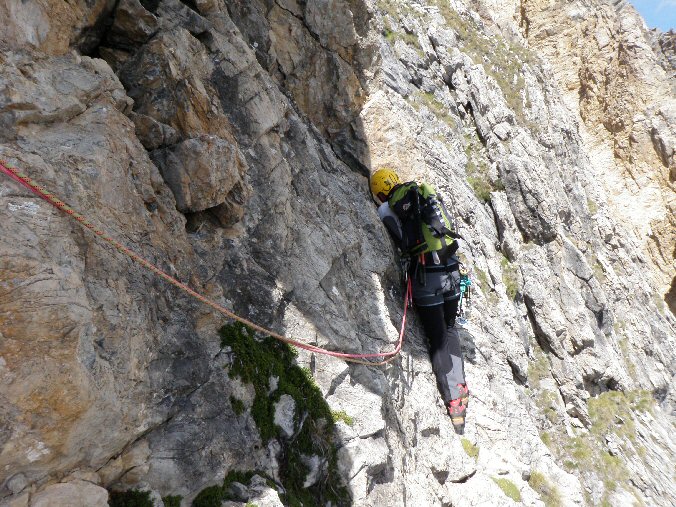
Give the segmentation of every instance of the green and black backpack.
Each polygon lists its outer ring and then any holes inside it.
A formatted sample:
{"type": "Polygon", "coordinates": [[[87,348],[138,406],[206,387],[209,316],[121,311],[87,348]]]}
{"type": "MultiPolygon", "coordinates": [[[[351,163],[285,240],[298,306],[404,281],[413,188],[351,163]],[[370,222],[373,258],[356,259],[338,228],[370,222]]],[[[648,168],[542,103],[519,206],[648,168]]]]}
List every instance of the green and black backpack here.
{"type": "Polygon", "coordinates": [[[447,252],[450,256],[457,251],[458,244],[455,238],[459,237],[453,231],[447,212],[438,198],[433,187],[425,183],[407,182],[394,188],[388,199],[390,207],[400,220],[402,225],[402,243],[401,247],[404,254],[413,256],[423,253],[438,251],[450,247],[447,252]]]}

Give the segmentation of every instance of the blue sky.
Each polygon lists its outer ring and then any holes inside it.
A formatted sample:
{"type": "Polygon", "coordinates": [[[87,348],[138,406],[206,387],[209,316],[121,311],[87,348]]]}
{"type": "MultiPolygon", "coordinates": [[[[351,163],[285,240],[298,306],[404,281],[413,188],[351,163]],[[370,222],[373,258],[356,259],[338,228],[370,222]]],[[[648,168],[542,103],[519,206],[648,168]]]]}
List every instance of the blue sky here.
{"type": "Polygon", "coordinates": [[[671,27],[676,29],[676,0],[628,0],[642,16],[649,28],[659,28],[664,31],[668,31],[671,27]]]}

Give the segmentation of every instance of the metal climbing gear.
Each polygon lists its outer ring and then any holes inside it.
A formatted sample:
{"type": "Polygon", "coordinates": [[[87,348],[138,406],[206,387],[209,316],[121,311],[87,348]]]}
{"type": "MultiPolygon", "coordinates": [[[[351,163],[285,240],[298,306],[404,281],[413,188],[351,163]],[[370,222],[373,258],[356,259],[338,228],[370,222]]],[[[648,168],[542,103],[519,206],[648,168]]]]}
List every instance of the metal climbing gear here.
{"type": "Polygon", "coordinates": [[[460,264],[459,270],[460,280],[460,297],[458,307],[457,320],[460,325],[465,324],[467,320],[466,316],[468,311],[471,299],[471,289],[472,283],[468,271],[464,265],[460,264]],[[462,304],[464,300],[465,305],[462,304]]]}

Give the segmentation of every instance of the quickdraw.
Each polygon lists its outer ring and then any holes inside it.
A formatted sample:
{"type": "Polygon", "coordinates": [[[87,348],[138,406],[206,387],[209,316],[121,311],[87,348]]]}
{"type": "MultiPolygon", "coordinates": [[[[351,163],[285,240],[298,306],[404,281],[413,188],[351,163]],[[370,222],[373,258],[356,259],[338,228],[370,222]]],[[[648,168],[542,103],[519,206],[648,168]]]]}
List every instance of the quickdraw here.
{"type": "Polygon", "coordinates": [[[136,262],[186,293],[227,317],[240,322],[253,329],[287,344],[312,352],[342,359],[349,362],[373,366],[384,365],[394,360],[401,350],[405,331],[407,312],[412,296],[411,280],[408,280],[405,291],[403,316],[397,344],[394,350],[390,352],[363,354],[355,354],[333,351],[288,338],[237,315],[221,305],[207,298],[171,276],[117,241],[93,224],[82,215],[74,210],[63,201],[37,184],[30,178],[22,173],[16,168],[0,160],[0,171],[15,181],[27,188],[47,202],[76,220],[79,224],[96,235],[96,236],[136,262]],[[383,359],[377,362],[368,359],[383,359]]]}
{"type": "Polygon", "coordinates": [[[460,297],[458,306],[458,310],[457,314],[461,321],[466,321],[465,317],[467,308],[469,306],[471,299],[471,288],[472,284],[471,279],[467,270],[464,265],[461,265],[459,270],[460,278],[460,297]],[[465,307],[463,307],[463,301],[467,302],[466,303],[465,307]]]}

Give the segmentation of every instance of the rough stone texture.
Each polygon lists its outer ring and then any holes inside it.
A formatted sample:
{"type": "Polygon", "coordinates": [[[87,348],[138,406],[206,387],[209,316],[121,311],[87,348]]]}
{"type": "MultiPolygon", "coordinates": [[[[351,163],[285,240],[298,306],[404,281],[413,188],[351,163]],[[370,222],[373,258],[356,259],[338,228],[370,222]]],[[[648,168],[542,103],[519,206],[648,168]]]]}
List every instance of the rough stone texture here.
{"type": "MultiPolygon", "coordinates": [[[[461,334],[472,397],[464,442],[455,434],[440,402],[419,323],[412,313],[402,356],[386,367],[370,368],[301,352],[297,361],[310,369],[330,408],[352,419],[337,422],[337,464],[356,505],[488,505],[513,505],[494,479],[509,479],[527,506],[549,501],[529,480],[537,471],[556,486],[562,505],[623,505],[632,497],[648,505],[672,505],[675,501],[673,424],[676,322],[660,295],[673,276],[673,229],[669,229],[674,153],[673,93],[638,17],[598,1],[554,2],[462,2],[260,1],[129,2],[104,19],[93,51],[106,59],[60,54],[80,44],[82,21],[57,15],[43,33],[20,28],[44,23],[32,4],[10,17],[0,47],[0,153],[143,256],[230,309],[290,335],[331,349],[370,353],[389,348],[396,340],[403,298],[393,249],[368,194],[365,172],[387,163],[407,178],[423,178],[437,187],[457,216],[464,260],[473,273],[474,293],[461,334]],[[647,390],[655,400],[650,411],[636,408],[599,437],[590,405],[603,394],[647,390]],[[588,441],[594,458],[627,471],[609,487],[605,470],[570,453],[562,457],[548,438],[563,443],[588,441]],[[60,50],[16,49],[31,36],[40,44],[63,22],[60,50]],[[621,207],[638,195],[647,205],[632,215],[621,207]],[[479,179],[488,186],[488,197],[475,190],[479,179]]],[[[1,506],[53,505],[86,492],[93,506],[107,488],[148,490],[157,497],[182,494],[185,504],[233,471],[259,471],[232,505],[281,505],[280,494],[261,475],[278,481],[285,457],[276,438],[264,445],[254,419],[254,387],[228,375],[233,358],[215,333],[225,320],[105,245],[28,192],[2,176],[0,184],[0,496],[1,506]],[[230,398],[245,406],[239,416],[230,398]]],[[[305,456],[305,487],[321,479],[322,456],[305,456]]],[[[286,412],[287,437],[298,423],[286,412]]]]}
{"type": "Polygon", "coordinates": [[[215,136],[203,135],[197,138],[189,139],[167,148],[152,153],[153,160],[160,169],[162,176],[174,193],[178,210],[182,212],[191,212],[202,211],[222,204],[236,185],[243,186],[242,179],[246,170],[246,163],[232,136],[230,142],[215,136]]]}
{"type": "Polygon", "coordinates": [[[134,123],[136,135],[143,145],[148,150],[154,150],[160,147],[177,144],[179,140],[178,134],[175,129],[165,124],[159,122],[148,116],[132,112],[130,117],[134,123]]]}
{"type": "Polygon", "coordinates": [[[109,32],[107,34],[107,43],[119,47],[133,48],[133,47],[144,43],[157,32],[159,28],[157,17],[145,9],[139,0],[122,0],[118,3],[114,13],[114,20],[109,32]]]}
{"type": "Polygon", "coordinates": [[[676,32],[672,29],[665,33],[658,30],[654,30],[653,46],[661,60],[662,65],[666,71],[676,78],[676,32]]]}
{"type": "Polygon", "coordinates": [[[27,45],[37,48],[48,54],[57,55],[67,53],[73,45],[86,54],[97,46],[106,24],[106,19],[116,4],[116,0],[77,0],[70,2],[64,2],[60,0],[6,0],[0,6],[0,15],[3,20],[0,30],[0,40],[16,50],[27,45]]]}
{"type": "Polygon", "coordinates": [[[567,105],[581,120],[581,138],[604,191],[604,199],[613,209],[613,215],[635,233],[655,269],[650,271],[661,294],[665,294],[674,280],[676,239],[674,171],[674,159],[668,155],[673,148],[673,118],[666,122],[661,118],[676,107],[676,91],[673,74],[660,66],[658,56],[652,48],[652,36],[634,9],[625,3],[619,11],[609,3],[582,0],[564,3],[535,0],[521,2],[521,24],[530,43],[551,65],[567,105]]]}
{"type": "Polygon", "coordinates": [[[294,398],[286,394],[281,396],[280,400],[275,404],[274,417],[274,423],[281,428],[283,433],[286,438],[291,438],[294,434],[296,430],[295,425],[295,403],[294,398]]]}
{"type": "Polygon", "coordinates": [[[369,77],[373,74],[372,65],[377,53],[373,39],[369,34],[369,23],[371,15],[363,1],[325,0],[302,3],[294,0],[275,2],[256,0],[252,2],[232,2],[227,6],[245,41],[254,49],[256,58],[281,88],[290,96],[301,113],[307,116],[328,140],[341,159],[353,168],[365,172],[369,167],[360,164],[362,156],[367,152],[357,118],[366,98],[369,77]]]}
{"type": "Polygon", "coordinates": [[[108,491],[101,487],[84,481],[74,481],[67,483],[55,484],[48,486],[36,495],[32,496],[30,505],[36,507],[108,507],[108,491]]]}
{"type": "Polygon", "coordinates": [[[253,504],[262,507],[283,507],[284,504],[280,500],[278,492],[271,488],[266,484],[265,479],[255,474],[248,486],[243,488],[242,495],[247,500],[242,502],[230,501],[223,502],[223,507],[245,507],[253,504]]]}
{"type": "MultiPolygon", "coordinates": [[[[20,472],[33,484],[81,466],[96,470],[136,438],[171,416],[171,399],[186,388],[184,380],[173,386],[163,384],[161,371],[175,370],[185,354],[175,352],[185,347],[203,363],[206,354],[180,342],[200,341],[196,333],[186,334],[185,319],[197,319],[189,303],[137,267],[85,234],[50,206],[5,180],[2,184],[2,293],[1,328],[2,421],[1,482],[20,472]],[[141,305],[139,295],[149,299],[141,305]],[[29,254],[17,254],[24,247],[29,254]]],[[[13,140],[2,146],[2,156],[25,168],[76,208],[84,209],[93,221],[104,224],[115,236],[172,273],[187,277],[197,269],[183,231],[184,220],[177,211],[173,196],[135,136],[133,123],[125,116],[131,105],[116,77],[102,61],[76,57],[47,58],[19,53],[6,53],[2,75],[3,116],[13,129],[3,132],[13,140]]],[[[191,365],[189,376],[200,377],[206,370],[191,365]]],[[[206,335],[214,335],[213,326],[207,326],[206,335]]]]}

